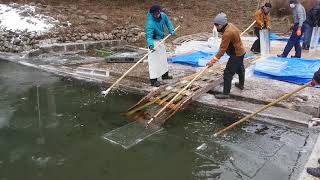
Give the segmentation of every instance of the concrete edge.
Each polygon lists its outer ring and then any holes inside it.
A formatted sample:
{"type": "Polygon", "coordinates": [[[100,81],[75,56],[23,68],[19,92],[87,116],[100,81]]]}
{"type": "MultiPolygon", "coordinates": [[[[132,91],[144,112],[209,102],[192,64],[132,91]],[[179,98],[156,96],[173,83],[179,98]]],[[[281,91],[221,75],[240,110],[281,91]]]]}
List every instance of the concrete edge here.
{"type": "Polygon", "coordinates": [[[317,140],[314,146],[311,154],[308,159],[308,160],[303,169],[303,170],[300,175],[298,179],[299,180],[319,180],[319,178],[315,177],[312,176],[308,174],[306,170],[308,167],[312,167],[315,168],[320,166],[318,162],[320,151],[320,133],[317,138],[317,140]]]}
{"type": "MultiPolygon", "coordinates": [[[[107,87],[113,83],[106,80],[113,78],[111,76],[105,80],[93,77],[86,76],[74,73],[67,72],[62,70],[58,70],[50,65],[37,65],[24,61],[17,61],[12,59],[0,57],[0,59],[7,61],[34,68],[45,71],[52,74],[69,78],[77,80],[86,81],[86,82],[95,83],[103,87],[107,87]]],[[[270,124],[276,124],[288,126],[293,127],[293,126],[302,127],[307,127],[309,123],[304,123],[300,121],[292,121],[292,119],[287,119],[275,116],[271,114],[262,113],[252,118],[252,120],[259,121],[270,124]]],[[[244,109],[229,107],[218,107],[212,104],[207,103],[203,102],[200,99],[193,101],[197,104],[217,111],[245,115],[252,113],[252,112],[244,109]]],[[[150,92],[146,89],[119,84],[120,85],[114,88],[120,90],[124,88],[128,91],[140,95],[144,95],[150,92]]],[[[212,96],[214,95],[208,94],[204,94],[207,95],[212,96]]]]}

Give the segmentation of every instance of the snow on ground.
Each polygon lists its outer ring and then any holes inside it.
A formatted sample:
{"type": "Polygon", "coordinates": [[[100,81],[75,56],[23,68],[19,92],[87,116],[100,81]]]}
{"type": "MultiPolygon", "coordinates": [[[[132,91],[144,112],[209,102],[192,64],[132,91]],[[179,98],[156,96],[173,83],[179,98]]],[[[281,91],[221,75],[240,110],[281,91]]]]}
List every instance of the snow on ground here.
{"type": "Polygon", "coordinates": [[[15,31],[23,31],[25,30],[31,32],[43,33],[48,31],[56,25],[54,24],[58,22],[58,21],[51,17],[43,15],[36,13],[36,8],[35,6],[25,5],[11,4],[7,5],[3,4],[0,4],[0,29],[3,29],[15,31]]]}

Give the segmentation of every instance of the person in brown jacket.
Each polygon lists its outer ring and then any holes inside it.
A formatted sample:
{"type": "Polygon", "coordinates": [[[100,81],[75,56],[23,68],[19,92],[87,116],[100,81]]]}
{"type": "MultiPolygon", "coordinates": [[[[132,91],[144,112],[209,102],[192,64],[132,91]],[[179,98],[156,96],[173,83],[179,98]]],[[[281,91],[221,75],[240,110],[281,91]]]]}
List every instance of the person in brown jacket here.
{"type": "Polygon", "coordinates": [[[213,22],[219,32],[222,33],[222,38],[219,50],[217,54],[212,58],[208,65],[211,66],[215,63],[226,53],[230,56],[228,62],[224,71],[224,85],[223,94],[219,94],[215,95],[216,98],[221,99],[226,99],[230,97],[229,95],[230,93],[232,80],[235,73],[237,73],[239,77],[239,83],[234,84],[236,87],[242,90],[244,89],[245,74],[245,70],[243,62],[246,53],[242,42],[240,36],[240,32],[238,28],[232,24],[228,23],[226,14],[220,13],[214,18],[213,22]]]}
{"type": "Polygon", "coordinates": [[[255,19],[256,21],[254,30],[255,34],[258,38],[254,43],[251,48],[251,51],[256,54],[256,53],[260,53],[260,30],[264,29],[268,29],[270,30],[271,23],[270,18],[270,13],[272,6],[270,3],[267,3],[255,12],[255,19]]]}

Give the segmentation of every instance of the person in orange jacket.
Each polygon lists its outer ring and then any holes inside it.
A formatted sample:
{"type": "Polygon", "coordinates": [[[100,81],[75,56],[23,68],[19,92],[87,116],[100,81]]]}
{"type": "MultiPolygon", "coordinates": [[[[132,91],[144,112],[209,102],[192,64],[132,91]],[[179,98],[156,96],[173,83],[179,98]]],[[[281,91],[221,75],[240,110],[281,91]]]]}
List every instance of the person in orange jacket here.
{"type": "Polygon", "coordinates": [[[243,62],[246,52],[240,37],[240,30],[235,26],[227,21],[227,17],[225,13],[220,13],[214,18],[213,22],[218,32],[222,33],[222,38],[220,46],[218,53],[214,56],[208,64],[208,66],[212,66],[215,63],[226,53],[230,56],[228,62],[224,71],[224,85],[223,94],[219,94],[215,95],[216,98],[221,99],[226,99],[230,97],[229,94],[230,94],[232,79],[236,72],[239,76],[239,83],[234,84],[236,87],[242,90],[244,89],[245,74],[245,70],[243,62]]]}
{"type": "Polygon", "coordinates": [[[269,29],[270,31],[271,22],[270,17],[270,13],[272,6],[270,3],[265,3],[265,5],[255,12],[255,19],[256,21],[254,30],[255,34],[258,38],[254,43],[251,48],[251,51],[256,54],[256,53],[260,53],[260,30],[265,29],[269,29]]]}

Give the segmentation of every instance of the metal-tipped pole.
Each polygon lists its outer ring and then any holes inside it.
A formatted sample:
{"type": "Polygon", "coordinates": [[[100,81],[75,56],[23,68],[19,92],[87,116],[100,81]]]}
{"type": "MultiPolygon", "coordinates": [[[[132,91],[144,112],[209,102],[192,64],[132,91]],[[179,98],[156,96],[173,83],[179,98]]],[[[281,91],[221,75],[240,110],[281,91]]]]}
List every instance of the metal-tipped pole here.
{"type": "MultiPolygon", "coordinates": [[[[101,93],[105,98],[108,95],[112,88],[116,86],[124,77],[128,74],[141,62],[152,53],[155,51],[150,51],[146,54],[138,61],[128,70],[114,83],[106,90],[101,92],[101,93]]],[[[158,48],[161,44],[165,42],[171,35],[172,34],[170,34],[166,36],[154,49],[158,48]]],[[[178,27],[173,31],[177,31],[180,27],[180,24],[178,27]]]]}

